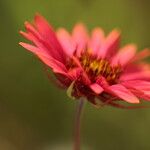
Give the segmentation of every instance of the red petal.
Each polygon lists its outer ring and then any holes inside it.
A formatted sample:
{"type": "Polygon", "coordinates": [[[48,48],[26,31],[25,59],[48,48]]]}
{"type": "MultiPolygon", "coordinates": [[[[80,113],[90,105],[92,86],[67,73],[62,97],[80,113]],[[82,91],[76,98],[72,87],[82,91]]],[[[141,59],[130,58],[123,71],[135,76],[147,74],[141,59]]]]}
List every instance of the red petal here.
{"type": "Polygon", "coordinates": [[[140,63],[142,64],[131,64],[125,67],[124,72],[125,73],[121,74],[119,81],[120,79],[120,81],[135,80],[150,80],[150,65],[145,63],[140,63]]]}
{"type": "Polygon", "coordinates": [[[108,92],[115,95],[116,96],[122,99],[127,102],[132,103],[139,103],[139,102],[138,98],[134,95],[126,88],[122,85],[121,84],[118,84],[114,85],[107,87],[108,92]]]}
{"type": "Polygon", "coordinates": [[[62,61],[65,61],[65,56],[62,48],[59,42],[58,41],[57,37],[56,37],[55,33],[52,28],[46,20],[41,15],[37,14],[35,17],[35,25],[41,36],[46,43],[52,47],[53,47],[53,50],[56,51],[58,56],[61,57],[62,61]]]}
{"type": "Polygon", "coordinates": [[[129,64],[129,61],[135,56],[136,50],[136,46],[134,44],[130,44],[128,45],[127,45],[124,47],[113,57],[111,65],[112,64],[114,66],[119,64],[123,66],[125,66],[128,62],[129,64]]]}
{"type": "Polygon", "coordinates": [[[103,58],[114,55],[114,54],[118,48],[120,43],[120,33],[119,31],[115,29],[115,30],[112,31],[108,36],[104,42],[104,43],[100,49],[98,56],[99,54],[99,57],[103,58]]]}
{"type": "Polygon", "coordinates": [[[62,74],[66,76],[69,76],[67,72],[67,70],[65,66],[60,62],[52,58],[50,60],[49,58],[45,56],[40,53],[37,53],[37,56],[48,66],[52,68],[54,73],[58,73],[62,74]]]}
{"type": "Polygon", "coordinates": [[[82,53],[85,49],[86,48],[89,37],[88,36],[86,27],[81,23],[80,23],[76,25],[75,26],[72,33],[72,37],[76,45],[77,49],[77,55],[80,56],[81,55],[81,51],[82,53]]]}
{"type": "Polygon", "coordinates": [[[142,80],[134,80],[130,81],[122,82],[122,84],[129,88],[131,88],[136,89],[141,91],[146,92],[148,91],[149,93],[150,89],[150,82],[142,80]]]}
{"type": "Polygon", "coordinates": [[[26,49],[34,53],[40,52],[41,50],[41,49],[37,47],[30,44],[24,43],[25,42],[20,42],[19,44],[26,49]]]}
{"type": "Polygon", "coordinates": [[[99,94],[103,92],[104,90],[99,84],[95,83],[94,83],[90,85],[90,88],[97,94],[99,94]]]}
{"type": "Polygon", "coordinates": [[[54,44],[54,47],[59,50],[59,49],[62,50],[62,49],[56,37],[55,33],[52,28],[46,20],[41,15],[37,14],[35,17],[35,24],[40,34],[40,36],[41,34],[43,38],[49,43],[49,42],[54,44]]]}
{"type": "Polygon", "coordinates": [[[146,80],[150,80],[150,70],[148,71],[142,71],[131,73],[127,73],[122,75],[119,80],[122,81],[136,80],[140,79],[139,80],[141,79],[146,80]]]}
{"type": "Polygon", "coordinates": [[[123,85],[132,90],[134,91],[132,92],[136,93],[134,94],[141,98],[145,99],[146,100],[150,100],[150,82],[146,81],[138,80],[134,80],[132,81],[122,82],[123,85]]]}
{"type": "Polygon", "coordinates": [[[146,48],[146,49],[143,50],[136,54],[134,58],[133,57],[132,62],[138,61],[145,58],[150,56],[150,50],[146,48]]]}
{"type": "Polygon", "coordinates": [[[30,51],[37,55],[41,60],[43,62],[48,66],[53,69],[53,70],[55,73],[59,73],[64,75],[66,76],[70,76],[67,74],[67,70],[65,66],[60,62],[54,59],[48,55],[44,55],[44,54],[40,52],[42,51],[38,48],[29,44],[20,42],[19,44],[30,51]]]}
{"type": "Polygon", "coordinates": [[[100,45],[101,47],[103,43],[105,38],[104,35],[104,31],[100,28],[95,28],[92,32],[92,36],[90,41],[89,42],[89,47],[92,51],[92,53],[96,55],[97,54],[99,53],[100,47],[100,45]]]}
{"type": "Polygon", "coordinates": [[[27,39],[31,41],[38,47],[43,50],[41,51],[44,52],[44,51],[50,55],[50,56],[54,57],[54,58],[59,60],[60,61],[62,60],[61,57],[55,49],[47,43],[46,42],[36,30],[30,23],[26,22],[25,21],[25,26],[28,32],[29,33],[27,33],[20,31],[21,36],[22,35],[27,39]]]}
{"type": "Polygon", "coordinates": [[[61,44],[61,45],[63,48],[67,55],[71,57],[73,54],[76,48],[75,46],[75,42],[74,44],[71,36],[65,29],[61,28],[58,30],[57,31],[57,37],[59,41],[61,44]]]}

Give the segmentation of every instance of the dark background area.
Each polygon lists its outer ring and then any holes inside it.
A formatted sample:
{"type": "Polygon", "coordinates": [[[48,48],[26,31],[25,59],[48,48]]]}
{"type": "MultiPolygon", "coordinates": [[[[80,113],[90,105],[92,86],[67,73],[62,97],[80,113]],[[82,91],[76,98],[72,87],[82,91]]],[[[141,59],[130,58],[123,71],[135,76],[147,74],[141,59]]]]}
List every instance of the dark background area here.
{"type": "MultiPolygon", "coordinates": [[[[0,149],[5,150],[70,150],[72,142],[72,134],[73,126],[75,101],[71,100],[66,96],[66,92],[55,87],[47,78],[44,72],[42,64],[31,54],[18,45],[18,41],[25,41],[19,34],[18,31],[24,29],[23,21],[27,20],[32,21],[34,15],[37,11],[44,16],[52,23],[55,28],[63,26],[67,28],[70,32],[75,23],[82,20],[90,30],[96,26],[101,26],[107,33],[116,27],[121,29],[122,33],[122,44],[136,42],[140,50],[146,47],[150,47],[150,12],[150,0],[62,0],[1,0],[0,3],[0,60],[0,149]]],[[[85,150],[142,150],[150,150],[150,109],[122,110],[109,107],[105,107],[101,109],[94,108],[91,104],[87,103],[84,114],[82,130],[82,143],[85,150]]]]}

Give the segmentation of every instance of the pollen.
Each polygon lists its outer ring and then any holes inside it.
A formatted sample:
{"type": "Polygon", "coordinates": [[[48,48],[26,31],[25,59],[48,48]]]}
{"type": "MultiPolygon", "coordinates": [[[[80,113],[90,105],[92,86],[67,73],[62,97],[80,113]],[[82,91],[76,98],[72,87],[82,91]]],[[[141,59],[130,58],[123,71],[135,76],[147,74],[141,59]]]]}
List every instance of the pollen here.
{"type": "Polygon", "coordinates": [[[121,67],[119,65],[117,66],[112,67],[109,61],[105,59],[98,59],[88,54],[86,54],[81,56],[80,61],[85,71],[90,78],[91,76],[91,79],[95,79],[99,76],[103,76],[109,83],[115,83],[119,77],[119,76],[121,72],[121,67]]]}

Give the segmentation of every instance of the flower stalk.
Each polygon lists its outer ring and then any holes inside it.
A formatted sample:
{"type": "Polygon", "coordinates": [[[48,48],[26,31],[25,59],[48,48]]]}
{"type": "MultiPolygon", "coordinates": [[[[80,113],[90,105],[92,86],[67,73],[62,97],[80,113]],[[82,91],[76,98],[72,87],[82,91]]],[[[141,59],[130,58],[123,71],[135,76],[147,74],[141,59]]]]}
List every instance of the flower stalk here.
{"type": "Polygon", "coordinates": [[[76,111],[75,116],[75,120],[74,135],[74,150],[80,150],[81,144],[81,139],[80,141],[81,137],[81,123],[83,111],[85,101],[84,103],[84,99],[79,99],[77,102],[76,111]]]}

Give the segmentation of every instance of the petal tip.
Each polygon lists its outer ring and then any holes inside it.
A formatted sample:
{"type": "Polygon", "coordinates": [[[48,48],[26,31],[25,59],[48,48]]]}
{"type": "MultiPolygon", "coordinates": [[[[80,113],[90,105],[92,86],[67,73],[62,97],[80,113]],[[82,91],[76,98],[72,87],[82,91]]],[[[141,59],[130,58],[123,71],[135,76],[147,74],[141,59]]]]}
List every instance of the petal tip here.
{"type": "Polygon", "coordinates": [[[26,26],[30,24],[28,21],[25,21],[24,24],[26,26]]]}
{"type": "Polygon", "coordinates": [[[81,30],[87,30],[86,27],[86,25],[84,23],[80,22],[79,22],[75,24],[74,29],[81,30]]]}
{"type": "Polygon", "coordinates": [[[121,33],[121,29],[119,28],[114,28],[112,31],[119,34],[121,33]]]}
{"type": "Polygon", "coordinates": [[[23,42],[19,42],[18,44],[22,46],[23,44],[23,42]]]}
{"type": "Polygon", "coordinates": [[[27,33],[21,30],[19,32],[20,36],[21,35],[23,36],[27,33]]]}
{"type": "Polygon", "coordinates": [[[36,12],[34,17],[35,21],[37,19],[44,19],[44,17],[38,12],[36,12]]]}

